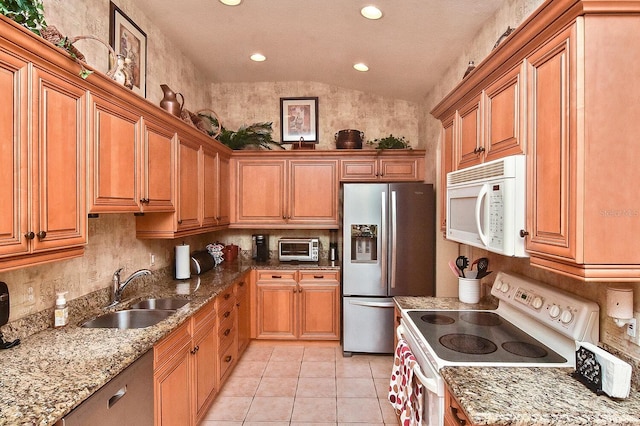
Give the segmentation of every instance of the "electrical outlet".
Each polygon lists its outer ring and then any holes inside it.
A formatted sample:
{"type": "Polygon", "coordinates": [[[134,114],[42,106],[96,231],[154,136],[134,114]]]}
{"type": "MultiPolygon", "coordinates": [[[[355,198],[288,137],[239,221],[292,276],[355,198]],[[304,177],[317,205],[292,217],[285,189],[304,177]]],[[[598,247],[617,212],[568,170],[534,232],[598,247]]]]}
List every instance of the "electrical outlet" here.
{"type": "Polygon", "coordinates": [[[151,253],[150,254],[150,266],[154,266],[155,264],[155,254],[151,253]]]}
{"type": "Polygon", "coordinates": [[[637,328],[640,324],[640,312],[634,312],[634,318],[632,318],[630,323],[627,326],[627,333],[631,342],[637,345],[640,345],[640,333],[637,328]]]}

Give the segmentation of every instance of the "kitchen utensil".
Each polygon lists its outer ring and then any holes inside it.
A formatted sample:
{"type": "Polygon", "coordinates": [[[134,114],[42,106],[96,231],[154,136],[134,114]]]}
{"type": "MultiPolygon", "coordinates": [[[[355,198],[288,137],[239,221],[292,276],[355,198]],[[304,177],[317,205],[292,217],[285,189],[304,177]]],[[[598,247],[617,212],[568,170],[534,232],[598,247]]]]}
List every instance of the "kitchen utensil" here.
{"type": "Polygon", "coordinates": [[[461,273],[461,277],[465,278],[464,269],[466,269],[469,265],[469,261],[467,257],[465,256],[458,256],[456,260],[456,266],[457,266],[461,273]]]}
{"type": "Polygon", "coordinates": [[[476,278],[480,279],[486,275],[487,275],[487,270],[489,262],[489,261],[485,256],[474,261],[474,264],[477,264],[477,276],[476,278]]]}
{"type": "Polygon", "coordinates": [[[455,264],[455,262],[451,260],[448,263],[449,267],[456,277],[461,277],[461,275],[460,271],[455,264]]]}

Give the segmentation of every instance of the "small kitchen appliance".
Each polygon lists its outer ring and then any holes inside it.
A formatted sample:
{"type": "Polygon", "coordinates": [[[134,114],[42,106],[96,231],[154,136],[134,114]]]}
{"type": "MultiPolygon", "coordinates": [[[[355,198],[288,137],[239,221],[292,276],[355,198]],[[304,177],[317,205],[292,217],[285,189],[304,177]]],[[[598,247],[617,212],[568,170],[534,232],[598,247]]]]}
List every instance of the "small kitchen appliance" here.
{"type": "Polygon", "coordinates": [[[597,343],[599,338],[599,308],[597,304],[577,296],[524,277],[500,272],[493,283],[491,294],[500,301],[497,310],[402,310],[400,324],[396,331],[398,337],[406,341],[417,360],[425,391],[423,417],[425,425],[444,425],[444,381],[438,371],[446,366],[523,367],[576,367],[575,353],[578,342],[597,343]]]}
{"type": "Polygon", "coordinates": [[[264,234],[254,234],[252,237],[252,258],[258,262],[267,262],[269,259],[269,239],[268,235],[264,234]]]}
{"type": "Polygon", "coordinates": [[[319,239],[314,237],[315,238],[283,238],[278,241],[278,253],[280,261],[315,262],[318,262],[319,258],[319,239]]]}

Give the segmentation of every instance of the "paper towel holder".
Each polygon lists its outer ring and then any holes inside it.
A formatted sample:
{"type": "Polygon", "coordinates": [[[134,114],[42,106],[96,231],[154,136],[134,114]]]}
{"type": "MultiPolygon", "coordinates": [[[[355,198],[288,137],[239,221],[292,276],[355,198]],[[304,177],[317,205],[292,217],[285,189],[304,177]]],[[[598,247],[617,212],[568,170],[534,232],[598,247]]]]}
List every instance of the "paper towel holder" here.
{"type": "Polygon", "coordinates": [[[633,289],[629,287],[611,286],[607,288],[607,315],[612,318],[615,323],[619,328],[635,322],[633,306],[633,289]]]}

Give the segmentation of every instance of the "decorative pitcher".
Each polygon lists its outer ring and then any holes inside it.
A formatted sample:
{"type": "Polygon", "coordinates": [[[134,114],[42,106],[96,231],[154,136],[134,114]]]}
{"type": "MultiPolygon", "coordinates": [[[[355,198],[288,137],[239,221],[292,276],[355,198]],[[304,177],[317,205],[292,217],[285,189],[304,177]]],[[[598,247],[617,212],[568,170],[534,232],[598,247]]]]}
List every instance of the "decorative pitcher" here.
{"type": "Polygon", "coordinates": [[[175,116],[180,117],[181,113],[184,103],[184,96],[180,93],[176,93],[169,88],[166,84],[161,84],[160,86],[163,91],[164,96],[160,103],[160,107],[166,110],[175,116]],[[179,94],[181,101],[180,103],[177,98],[179,94]]]}

